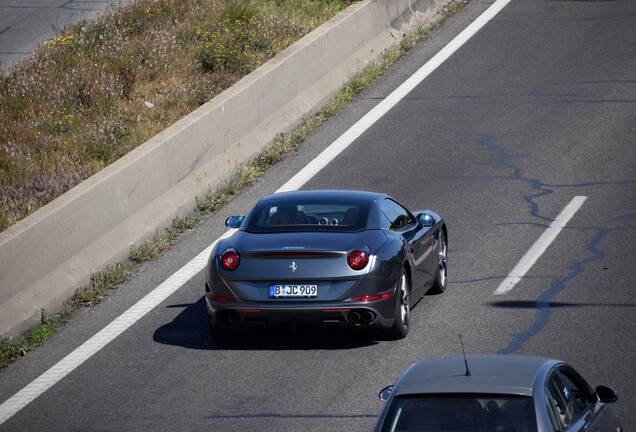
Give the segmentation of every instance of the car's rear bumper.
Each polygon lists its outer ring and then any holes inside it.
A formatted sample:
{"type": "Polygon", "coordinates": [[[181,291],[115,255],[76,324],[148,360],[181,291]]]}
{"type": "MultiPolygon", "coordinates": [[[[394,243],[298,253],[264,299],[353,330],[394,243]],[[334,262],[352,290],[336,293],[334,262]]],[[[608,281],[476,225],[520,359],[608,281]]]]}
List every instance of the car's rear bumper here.
{"type": "Polygon", "coordinates": [[[344,328],[358,330],[386,329],[393,325],[395,309],[395,296],[386,299],[368,302],[309,303],[279,304],[268,303],[238,302],[231,303],[214,301],[210,296],[206,295],[206,305],[211,328],[226,330],[277,329],[340,329],[344,328]]]}

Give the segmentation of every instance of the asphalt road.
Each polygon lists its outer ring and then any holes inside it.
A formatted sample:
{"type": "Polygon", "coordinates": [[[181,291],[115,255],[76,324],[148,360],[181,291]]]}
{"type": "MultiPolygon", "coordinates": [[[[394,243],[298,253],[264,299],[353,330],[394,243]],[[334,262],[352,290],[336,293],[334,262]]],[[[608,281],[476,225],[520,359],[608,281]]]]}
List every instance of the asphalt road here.
{"type": "Polygon", "coordinates": [[[5,70],[27,57],[39,46],[46,41],[55,37],[69,25],[80,22],[85,19],[89,19],[111,6],[123,2],[118,0],[0,0],[0,68],[5,70]]]}
{"type": "MultiPolygon", "coordinates": [[[[425,357],[461,353],[458,337],[461,333],[467,353],[509,353],[557,357],[571,362],[593,385],[610,384],[620,395],[615,407],[628,431],[635,428],[636,302],[634,289],[636,245],[636,2],[630,1],[524,1],[512,1],[501,13],[303,188],[344,188],[386,191],[411,208],[430,208],[442,214],[449,223],[449,287],[443,295],[428,296],[413,309],[411,333],[401,342],[337,335],[276,335],[247,339],[231,345],[216,344],[208,334],[203,301],[203,272],[53,387],[0,426],[0,431],[175,430],[336,430],[355,431],[370,430],[381,407],[376,394],[415,360],[425,357]],[[492,295],[501,282],[564,207],[577,195],[589,198],[522,281],[504,296],[492,295]]],[[[350,106],[311,135],[296,152],[183,239],[159,261],[145,265],[142,272],[101,305],[85,312],[43,347],[0,373],[0,402],[7,399],[161,283],[224,232],[223,221],[228,215],[246,212],[259,196],[276,190],[429,59],[491,4],[473,0],[464,10],[420,44],[350,106]]]]}

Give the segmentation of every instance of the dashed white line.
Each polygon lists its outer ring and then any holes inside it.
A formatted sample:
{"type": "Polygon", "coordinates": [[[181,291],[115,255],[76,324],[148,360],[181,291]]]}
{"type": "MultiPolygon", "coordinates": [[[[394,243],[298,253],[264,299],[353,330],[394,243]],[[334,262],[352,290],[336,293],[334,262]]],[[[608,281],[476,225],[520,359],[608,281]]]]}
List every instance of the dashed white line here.
{"type": "MultiPolygon", "coordinates": [[[[136,304],[30,384],[0,405],[0,425],[51,387],[131,326],[178,289],[205,267],[215,242],[136,304]]],[[[297,190],[316,174],[402,99],[456,51],[510,2],[510,0],[498,0],[405,82],[355,124],[295,176],[276,192],[297,190]]],[[[229,231],[218,240],[233,234],[229,231]]]]}
{"type": "Polygon", "coordinates": [[[574,215],[581,207],[587,198],[584,196],[577,196],[568,204],[526,253],[494,292],[495,295],[502,295],[510,291],[525,275],[529,271],[539,258],[543,254],[574,215]]]}

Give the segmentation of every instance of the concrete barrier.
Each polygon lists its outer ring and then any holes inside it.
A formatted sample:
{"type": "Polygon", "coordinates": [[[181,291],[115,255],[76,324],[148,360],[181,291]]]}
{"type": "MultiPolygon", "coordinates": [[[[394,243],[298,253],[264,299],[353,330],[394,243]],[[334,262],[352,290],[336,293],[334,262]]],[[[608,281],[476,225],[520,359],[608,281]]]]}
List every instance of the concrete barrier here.
{"type": "Polygon", "coordinates": [[[157,232],[193,210],[196,196],[204,196],[209,189],[214,190],[240,166],[252,159],[280,133],[295,128],[307,115],[319,110],[352,75],[399,40],[410,24],[430,21],[449,0],[367,0],[353,5],[290,47],[232,87],[119,160],[0,234],[0,336],[13,338],[39,323],[42,309],[50,315],[58,311],[77,288],[88,283],[92,273],[128,256],[129,248],[150,238],[157,232]]]}

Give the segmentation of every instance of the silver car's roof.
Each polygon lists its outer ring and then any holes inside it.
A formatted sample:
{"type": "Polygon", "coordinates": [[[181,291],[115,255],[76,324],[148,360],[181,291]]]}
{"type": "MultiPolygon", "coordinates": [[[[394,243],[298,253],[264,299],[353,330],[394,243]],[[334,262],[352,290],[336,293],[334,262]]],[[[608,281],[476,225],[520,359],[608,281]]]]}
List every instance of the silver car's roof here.
{"type": "Polygon", "coordinates": [[[562,362],[552,359],[537,357],[506,355],[470,355],[466,357],[470,374],[466,376],[466,369],[463,356],[454,356],[433,358],[419,361],[408,368],[399,379],[394,389],[395,395],[439,393],[487,393],[510,394],[532,396],[532,389],[537,378],[544,378],[550,369],[562,362]]]}

